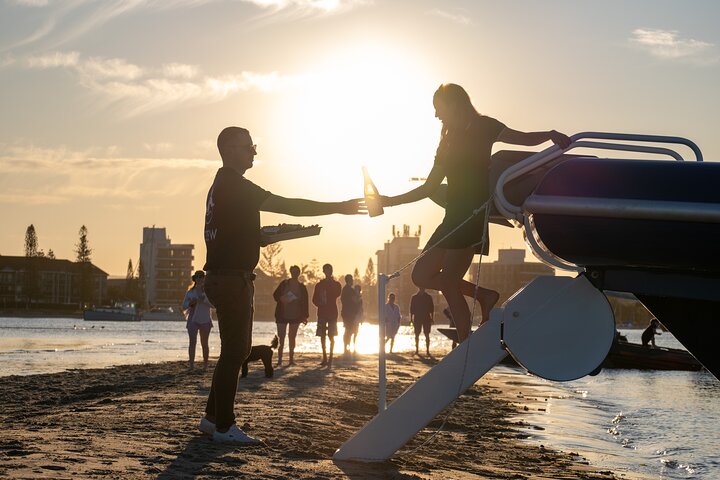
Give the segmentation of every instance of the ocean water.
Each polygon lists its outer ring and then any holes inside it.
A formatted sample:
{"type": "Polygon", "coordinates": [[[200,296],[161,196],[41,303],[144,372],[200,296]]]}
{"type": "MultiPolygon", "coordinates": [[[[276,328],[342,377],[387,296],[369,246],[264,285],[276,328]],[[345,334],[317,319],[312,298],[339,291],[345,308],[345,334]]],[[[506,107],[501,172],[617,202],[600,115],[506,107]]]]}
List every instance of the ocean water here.
{"type": "MultiPolygon", "coordinates": [[[[720,382],[707,372],[671,372],[628,370],[603,370],[599,375],[564,383],[550,382],[525,374],[522,369],[498,366],[488,374],[502,377],[520,387],[523,396],[516,403],[529,405],[529,411],[518,417],[525,425],[519,429],[528,436],[526,441],[583,456],[596,468],[612,470],[630,477],[634,474],[661,479],[720,479],[720,382]]],[[[125,364],[152,363],[187,359],[187,335],[184,322],[88,322],[73,318],[0,318],[0,376],[49,373],[78,368],[94,368],[125,364]]],[[[299,329],[296,354],[299,359],[306,352],[319,352],[319,343],[314,334],[315,324],[311,322],[299,329]]],[[[361,353],[376,353],[378,349],[377,325],[362,324],[356,349],[361,353]]],[[[254,327],[254,344],[268,344],[275,333],[275,323],[257,321],[254,327]]],[[[395,351],[406,352],[415,350],[411,327],[402,327],[395,342],[395,351]]],[[[449,351],[451,342],[433,329],[431,340],[433,350],[449,351]]],[[[662,346],[681,348],[678,342],[665,331],[655,342],[662,346]]],[[[217,356],[219,345],[217,327],[211,333],[211,357],[217,356]]],[[[639,342],[640,330],[623,331],[631,342],[639,342]]],[[[342,351],[342,339],[337,337],[335,352],[342,351]]]]}
{"type": "MultiPolygon", "coordinates": [[[[606,369],[593,378],[589,376],[570,382],[549,382],[526,374],[518,369],[496,369],[493,374],[503,375],[522,388],[523,397],[537,398],[540,404],[530,407],[529,414],[517,417],[530,425],[523,432],[530,435],[528,441],[579,454],[595,465],[620,473],[633,474],[662,479],[720,479],[720,381],[706,371],[688,372],[606,369]]],[[[656,338],[656,345],[672,348],[683,348],[668,331],[656,338]]],[[[640,343],[641,330],[621,330],[632,343],[640,343]]]]}

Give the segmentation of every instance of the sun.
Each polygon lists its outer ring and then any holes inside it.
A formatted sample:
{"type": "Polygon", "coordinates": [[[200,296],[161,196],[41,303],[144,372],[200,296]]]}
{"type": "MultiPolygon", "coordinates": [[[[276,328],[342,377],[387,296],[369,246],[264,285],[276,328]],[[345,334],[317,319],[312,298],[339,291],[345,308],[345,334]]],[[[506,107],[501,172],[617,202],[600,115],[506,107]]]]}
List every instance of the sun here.
{"type": "Polygon", "coordinates": [[[283,113],[278,116],[285,124],[281,130],[287,133],[286,143],[292,151],[287,153],[299,163],[313,167],[292,177],[295,183],[320,171],[335,180],[323,190],[328,198],[351,194],[362,193],[361,166],[367,166],[375,183],[395,193],[407,190],[409,178],[426,175],[432,166],[433,155],[439,136],[439,122],[434,117],[432,94],[437,86],[427,66],[411,53],[382,46],[365,44],[334,50],[308,69],[281,106],[283,113]]]}

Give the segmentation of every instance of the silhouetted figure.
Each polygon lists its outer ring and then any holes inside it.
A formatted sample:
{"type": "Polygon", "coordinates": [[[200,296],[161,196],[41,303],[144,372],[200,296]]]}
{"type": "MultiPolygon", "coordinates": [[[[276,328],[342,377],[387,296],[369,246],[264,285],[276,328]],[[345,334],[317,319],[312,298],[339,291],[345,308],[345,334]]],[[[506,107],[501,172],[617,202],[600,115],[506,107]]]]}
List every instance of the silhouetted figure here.
{"type": "Polygon", "coordinates": [[[410,310],[410,318],[414,327],[416,352],[419,356],[419,339],[421,332],[424,333],[426,344],[426,353],[430,357],[430,335],[434,314],[434,303],[431,295],[426,292],[424,288],[419,287],[417,293],[411,297],[410,310]]]}
{"type": "Polygon", "coordinates": [[[200,334],[200,338],[203,355],[203,370],[207,369],[209,357],[209,340],[210,332],[213,326],[210,311],[213,306],[209,301],[204,291],[205,272],[201,270],[197,270],[191,277],[193,283],[186,293],[182,304],[182,308],[186,316],[187,320],[186,326],[189,337],[189,369],[193,370],[198,333],[200,334]]]}
{"type": "Polygon", "coordinates": [[[388,303],[385,304],[383,310],[383,320],[385,323],[385,342],[390,341],[390,346],[389,353],[393,353],[394,343],[395,337],[399,330],[401,319],[401,313],[399,307],[395,302],[395,294],[391,293],[388,297],[388,303]]]}
{"type": "Polygon", "coordinates": [[[333,271],[333,267],[329,264],[322,265],[325,278],[316,284],[312,301],[317,308],[317,313],[318,317],[317,324],[316,336],[320,337],[323,358],[320,366],[332,367],[335,337],[337,334],[337,320],[338,316],[337,301],[341,294],[341,284],[332,277],[333,271]],[[328,357],[326,347],[326,336],[329,340],[330,348],[328,357]]]}
{"type": "Polygon", "coordinates": [[[652,318],[648,326],[643,332],[641,337],[642,345],[646,347],[652,345],[653,349],[656,347],[655,340],[655,335],[661,335],[661,332],[657,332],[656,329],[660,327],[659,321],[655,318],[652,318]]]}
{"type": "Polygon", "coordinates": [[[344,348],[344,352],[348,354],[353,335],[357,336],[357,314],[358,306],[357,293],[353,286],[353,276],[348,273],[345,277],[345,284],[342,288],[340,299],[341,301],[341,316],[343,320],[344,332],[343,338],[344,348]]]}
{"type": "Polygon", "coordinates": [[[275,316],[278,333],[278,356],[277,367],[281,367],[286,334],[289,327],[289,366],[294,365],[294,352],[298,330],[301,323],[307,324],[309,316],[309,307],[307,287],[299,281],[300,269],[297,265],[292,265],[290,269],[291,278],[282,281],[274,291],[273,296],[276,302],[275,316]]]}
{"type": "Polygon", "coordinates": [[[254,278],[253,272],[258,262],[261,243],[260,228],[260,210],[297,216],[312,216],[336,213],[349,214],[362,213],[362,203],[358,200],[339,202],[317,202],[309,200],[284,198],[266,191],[244,177],[245,172],[251,168],[257,151],[248,130],[237,127],[227,127],[218,135],[217,144],[223,165],[218,171],[207,196],[204,234],[207,250],[205,292],[217,311],[221,343],[220,355],[214,372],[205,414],[200,423],[200,430],[213,436],[214,440],[222,442],[255,443],[260,442],[239,429],[235,423],[234,405],[240,368],[250,352],[252,341],[254,278]]]}
{"type": "Polygon", "coordinates": [[[352,338],[353,352],[357,351],[356,350],[356,342],[360,324],[362,324],[364,320],[364,308],[362,294],[362,288],[360,284],[355,284],[354,287],[356,294],[355,299],[357,303],[357,309],[356,316],[352,338]]]}
{"type": "MultiPolygon", "coordinates": [[[[463,279],[475,253],[487,254],[488,242],[479,250],[485,228],[484,211],[463,223],[489,200],[492,192],[488,181],[492,145],[496,142],[520,145],[537,145],[550,140],[566,149],[571,140],[563,134],[555,131],[526,133],[510,129],[496,119],[479,114],[474,108],[466,91],[456,84],[442,84],[435,93],[433,99],[436,115],[442,122],[441,138],[432,169],[423,185],[404,194],[392,197],[382,197],[384,206],[388,207],[417,201],[432,195],[438,190],[444,179],[447,179],[445,218],[428,241],[425,250],[431,250],[416,263],[412,274],[413,282],[420,287],[441,291],[445,297],[453,314],[460,343],[470,334],[470,311],[463,296],[475,297],[475,285],[463,279]]],[[[476,299],[480,302],[483,323],[489,318],[490,311],[499,298],[498,292],[479,287],[476,299]]]]}

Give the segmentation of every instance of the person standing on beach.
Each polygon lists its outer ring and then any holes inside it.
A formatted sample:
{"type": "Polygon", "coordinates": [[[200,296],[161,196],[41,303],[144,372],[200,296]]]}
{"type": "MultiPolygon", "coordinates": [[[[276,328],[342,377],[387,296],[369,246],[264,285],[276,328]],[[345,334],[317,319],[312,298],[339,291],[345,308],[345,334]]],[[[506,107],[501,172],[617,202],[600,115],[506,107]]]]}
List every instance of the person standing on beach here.
{"type": "Polygon", "coordinates": [[[341,284],[332,277],[333,271],[333,267],[329,264],[325,264],[322,268],[325,278],[320,281],[315,287],[312,300],[313,304],[317,307],[317,313],[318,317],[317,324],[316,336],[320,337],[323,360],[320,365],[332,367],[335,337],[337,334],[337,320],[338,316],[337,301],[341,294],[341,284]],[[326,349],[326,336],[329,340],[330,346],[329,358],[326,349]]]}
{"type": "Polygon", "coordinates": [[[353,335],[357,336],[357,316],[358,304],[357,293],[353,286],[353,276],[348,273],[345,277],[345,284],[342,288],[340,300],[341,300],[341,316],[343,320],[344,332],[343,338],[344,346],[344,352],[348,354],[353,335]]]}
{"type": "Polygon", "coordinates": [[[410,318],[414,328],[415,337],[416,355],[419,355],[419,341],[420,333],[423,332],[426,340],[426,351],[428,356],[430,356],[430,334],[434,316],[434,303],[431,295],[426,292],[424,288],[419,287],[417,293],[412,296],[410,306],[410,318]]]}
{"type": "Polygon", "coordinates": [[[475,216],[474,211],[490,202],[492,192],[488,181],[492,147],[495,142],[529,146],[551,141],[563,148],[569,146],[570,140],[565,134],[555,131],[525,133],[508,128],[498,120],[478,113],[465,90],[457,84],[442,84],[433,96],[435,115],[442,123],[441,137],[432,169],[423,185],[398,196],[382,196],[382,206],[388,207],[417,201],[435,194],[447,177],[447,194],[444,219],[430,238],[424,250],[425,255],[418,260],[413,269],[412,278],[415,285],[442,292],[448,302],[457,327],[459,343],[468,337],[471,325],[470,312],[465,295],[480,302],[482,321],[487,321],[491,310],[499,298],[498,292],[480,287],[475,298],[476,286],[463,278],[475,253],[487,255],[488,241],[479,249],[486,228],[484,212],[475,216]]]}
{"type": "Polygon", "coordinates": [[[259,260],[261,243],[260,228],[260,210],[296,216],[312,216],[334,214],[363,214],[363,203],[357,199],[340,202],[319,202],[303,199],[286,198],[270,193],[245,178],[245,172],[252,167],[257,150],[247,129],[232,126],[223,129],[218,136],[217,145],[222,163],[207,194],[204,235],[207,250],[205,291],[209,300],[216,307],[221,341],[220,354],[214,372],[204,415],[199,424],[200,431],[212,435],[215,441],[254,444],[260,441],[237,428],[234,407],[240,368],[250,352],[252,344],[253,305],[255,269],[259,260]]]}
{"type": "Polygon", "coordinates": [[[286,334],[289,326],[289,359],[288,366],[294,365],[294,353],[296,338],[300,323],[307,324],[309,313],[308,291],[305,285],[299,281],[300,269],[296,264],[289,268],[291,278],[282,281],[273,293],[273,297],[277,303],[275,313],[279,342],[277,367],[281,367],[286,334]]]}
{"type": "Polygon", "coordinates": [[[187,320],[186,326],[189,336],[189,346],[188,350],[189,358],[189,369],[194,370],[194,363],[198,332],[200,335],[201,344],[203,355],[203,370],[207,369],[209,357],[209,338],[210,332],[213,326],[210,311],[213,306],[208,300],[204,290],[205,272],[201,270],[197,270],[191,277],[193,283],[186,293],[182,304],[182,308],[186,316],[187,320]]]}
{"type": "Polygon", "coordinates": [[[401,322],[401,313],[399,307],[395,302],[396,297],[394,293],[390,293],[388,299],[388,303],[384,304],[383,315],[383,320],[385,323],[385,342],[390,341],[390,346],[389,353],[393,353],[394,343],[395,337],[399,330],[401,322]]]}
{"type": "Polygon", "coordinates": [[[360,324],[362,324],[364,319],[364,308],[362,294],[362,288],[360,284],[355,284],[354,287],[356,295],[355,294],[355,299],[357,303],[356,314],[354,325],[354,329],[352,337],[353,351],[354,353],[356,350],[356,342],[360,324]]]}

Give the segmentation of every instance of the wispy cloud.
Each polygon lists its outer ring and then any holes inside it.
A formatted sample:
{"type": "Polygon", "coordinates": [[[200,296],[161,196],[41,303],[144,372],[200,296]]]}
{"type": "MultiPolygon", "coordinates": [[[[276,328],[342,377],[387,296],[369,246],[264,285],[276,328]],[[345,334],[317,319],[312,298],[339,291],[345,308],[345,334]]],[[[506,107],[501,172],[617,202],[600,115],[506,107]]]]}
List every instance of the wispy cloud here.
{"type": "MultiPolygon", "coordinates": [[[[144,12],[157,12],[187,8],[195,8],[228,0],[115,0],[111,1],[81,0],[66,0],[50,2],[49,0],[9,0],[11,4],[18,6],[33,7],[38,13],[41,26],[24,37],[1,48],[0,51],[11,51],[19,47],[43,42],[46,49],[59,48],[67,42],[76,39],[105,25],[122,16],[144,12]]],[[[345,12],[358,6],[368,4],[372,0],[234,0],[238,4],[257,6],[259,19],[277,15],[291,18],[345,12]]]]}
{"type": "Polygon", "coordinates": [[[32,7],[43,7],[48,5],[49,0],[10,0],[9,3],[17,5],[32,7]]]}
{"type": "MultiPolygon", "coordinates": [[[[209,173],[217,168],[216,162],[197,158],[160,158],[156,157],[132,158],[116,156],[118,150],[114,147],[76,151],[64,147],[44,148],[26,145],[0,145],[0,162],[3,166],[3,176],[0,180],[0,204],[12,204],[21,200],[25,205],[62,204],[81,199],[91,199],[110,204],[125,201],[146,200],[150,198],[164,198],[199,193],[206,186],[198,187],[196,180],[198,174],[209,173]]],[[[148,149],[160,154],[172,148],[172,145],[148,145],[148,149]]]]}
{"type": "Polygon", "coordinates": [[[252,90],[265,91],[273,91],[295,81],[296,77],[280,75],[276,72],[264,73],[242,71],[244,72],[213,76],[202,75],[198,66],[175,63],[166,64],[158,68],[147,68],[139,66],[120,58],[83,57],[77,52],[55,52],[28,58],[25,63],[27,68],[36,69],[65,68],[75,72],[79,84],[93,93],[99,95],[102,105],[118,107],[125,116],[133,116],[190,102],[209,102],[220,101],[235,93],[252,90]]]}
{"type": "Polygon", "coordinates": [[[450,11],[438,9],[433,9],[427,12],[430,15],[436,16],[462,25],[471,25],[472,21],[470,17],[462,10],[450,11]]]}
{"type": "Polygon", "coordinates": [[[700,64],[715,64],[720,58],[714,44],[696,39],[682,37],[677,30],[669,30],[638,28],[633,31],[630,40],[633,44],[641,48],[655,57],[666,60],[682,60],[700,64]]]}

